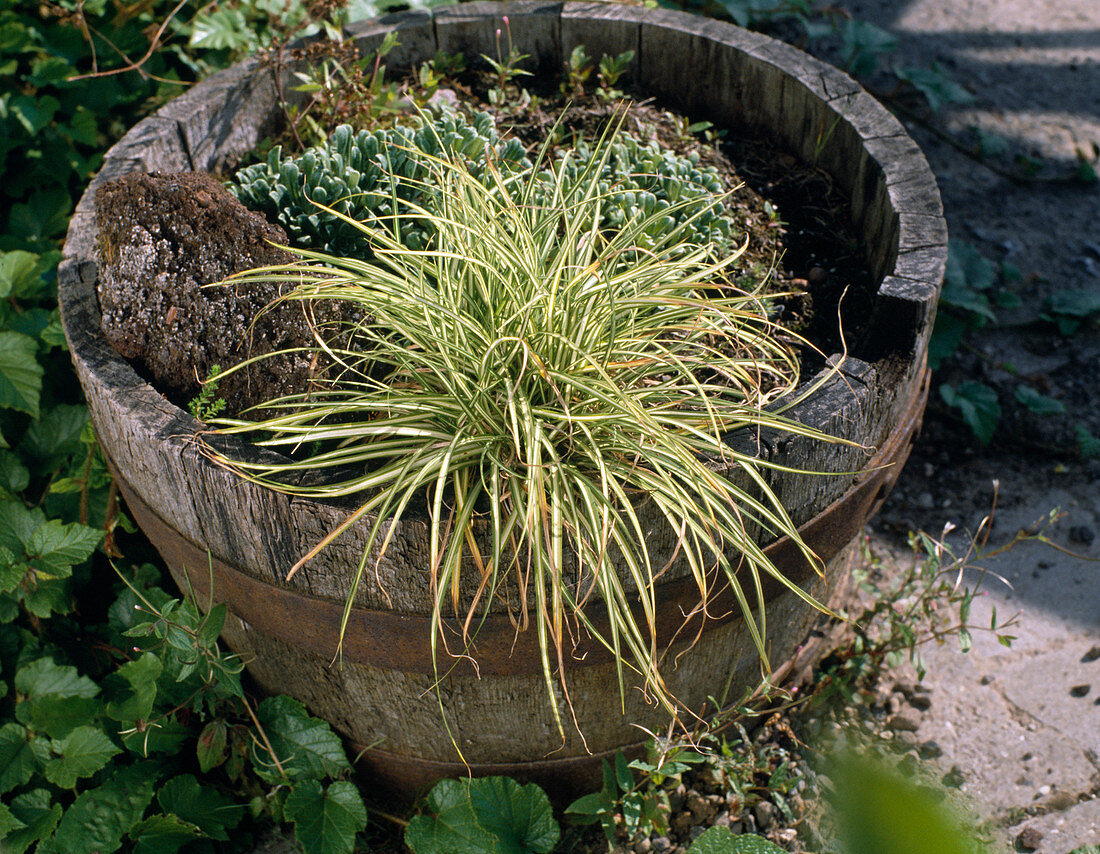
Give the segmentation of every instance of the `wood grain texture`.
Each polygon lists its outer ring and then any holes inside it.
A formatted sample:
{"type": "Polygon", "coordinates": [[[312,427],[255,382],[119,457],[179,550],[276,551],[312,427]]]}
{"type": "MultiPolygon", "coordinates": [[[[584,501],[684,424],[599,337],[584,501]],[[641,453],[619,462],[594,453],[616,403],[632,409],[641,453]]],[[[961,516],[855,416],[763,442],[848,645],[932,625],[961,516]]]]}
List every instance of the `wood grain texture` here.
{"type": "MultiPolygon", "coordinates": [[[[810,442],[795,436],[731,436],[737,447],[753,447],[773,463],[834,473],[826,478],[773,471],[768,480],[800,523],[850,488],[854,476],[920,393],[923,361],[946,257],[946,233],[934,181],[923,156],[892,117],[845,75],[764,36],[688,15],[614,4],[523,2],[477,3],[352,27],[361,49],[372,50],[390,26],[400,28],[402,47],[387,60],[399,68],[428,59],[437,49],[493,54],[500,15],[508,13],[516,46],[556,74],[566,53],[580,43],[592,54],[637,50],[634,74],[663,101],[728,128],[763,132],[796,156],[827,169],[852,197],[853,218],[881,284],[869,332],[833,375],[808,378],[803,390],[820,385],[791,411],[803,421],[864,446],[810,442]]],[[[59,276],[63,323],[98,434],[130,485],[184,536],[257,580],[341,603],[363,550],[368,524],[357,525],[290,581],[283,580],[288,567],[345,517],[350,507],[286,497],[242,481],[204,456],[198,439],[201,425],[165,400],[110,349],[100,332],[94,252],[96,225],[85,197],[72,221],[59,276]]],[[[440,701],[470,762],[534,761],[562,746],[544,701],[542,679],[475,679],[451,673],[434,698],[431,677],[362,665],[333,665],[231,619],[225,635],[234,649],[254,656],[253,674],[264,688],[292,693],[357,741],[368,745],[381,736],[390,750],[451,762],[455,751],[439,716],[440,701]]],[[[249,62],[203,83],[137,127],[105,157],[104,177],[136,170],[206,168],[234,163],[260,139],[278,109],[272,73],[249,62]]],[[[429,612],[427,521],[404,519],[384,560],[373,554],[355,601],[358,606],[423,615],[429,612]]],[[[573,685],[576,709],[592,750],[638,741],[630,720],[661,725],[636,691],[628,691],[628,715],[620,716],[613,671],[586,668],[573,685]]],[[[751,684],[758,671],[734,623],[682,658],[670,678],[692,707],[714,689],[714,674],[732,672],[738,688],[751,684]]],[[[778,659],[797,642],[814,615],[790,593],[768,613],[778,659]]],[[[640,511],[657,562],[675,553],[676,536],[643,504],[640,511]]],[[[468,604],[476,588],[471,571],[459,596],[468,604]]],[[[583,752],[584,746],[571,734],[565,751],[583,752]]],[[[230,443],[238,456],[256,452],[230,443]]]]}

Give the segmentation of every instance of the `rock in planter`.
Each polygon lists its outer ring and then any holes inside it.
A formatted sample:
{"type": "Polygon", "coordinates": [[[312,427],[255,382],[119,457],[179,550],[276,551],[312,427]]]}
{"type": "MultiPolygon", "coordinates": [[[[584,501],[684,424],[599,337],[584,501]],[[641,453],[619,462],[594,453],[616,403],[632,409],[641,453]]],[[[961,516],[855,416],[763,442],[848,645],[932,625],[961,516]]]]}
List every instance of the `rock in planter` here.
{"type": "MultiPolygon", "coordinates": [[[[96,296],[96,221],[89,199],[103,181],[137,170],[215,169],[236,161],[267,134],[278,108],[271,72],[249,61],[202,84],[134,128],[111,152],[73,218],[60,275],[63,321],[94,423],[132,512],[180,581],[189,581],[201,597],[229,603],[223,637],[250,661],[250,672],[261,688],[293,694],[367,751],[363,759],[377,774],[410,790],[439,776],[467,772],[456,747],[474,773],[506,773],[558,784],[598,769],[598,758],[642,741],[636,725],[661,730],[666,716],[630,687],[622,713],[613,661],[603,648],[581,641],[565,664],[578,728],[562,742],[547,702],[533,632],[516,633],[505,615],[489,614],[474,646],[479,668],[455,659],[437,684],[429,645],[428,542],[426,519],[405,518],[385,558],[358,589],[340,662],[332,662],[344,598],[364,544],[365,524],[352,529],[288,582],[286,569],[345,517],[345,507],[267,492],[211,464],[194,445],[198,423],[159,396],[105,341],[96,296]]],[[[777,567],[823,601],[845,580],[851,542],[898,475],[920,417],[926,391],[925,354],[946,255],[946,233],[936,185],[922,155],[897,121],[848,77],[779,42],[731,26],[682,14],[620,5],[511,0],[399,15],[355,30],[361,51],[372,52],[389,30],[399,30],[400,44],[387,60],[402,67],[440,51],[492,55],[501,13],[509,14],[514,45],[548,74],[556,74],[575,45],[583,44],[590,56],[636,51],[635,78],[656,98],[719,127],[751,128],[800,159],[827,169],[851,199],[852,218],[880,284],[865,335],[835,375],[791,413],[801,421],[874,450],[782,437],[760,445],[760,453],[790,468],[839,473],[831,478],[774,470],[771,483],[807,541],[829,564],[824,580],[816,577],[792,543],[782,540],[767,547],[777,567]]],[[[757,655],[735,605],[721,599],[679,633],[693,605],[694,583],[679,569],[660,582],[658,632],[679,663],[667,672],[670,690],[692,710],[704,714],[708,698],[728,687],[733,698],[760,679],[757,655]]],[[[769,649],[774,663],[788,659],[799,648],[818,615],[793,594],[774,583],[766,589],[769,649]]],[[[676,536],[651,519],[654,562],[675,552],[676,536]]],[[[226,451],[237,458],[256,452],[237,446],[226,451]]],[[[468,604],[475,590],[459,591],[468,604]]]]}

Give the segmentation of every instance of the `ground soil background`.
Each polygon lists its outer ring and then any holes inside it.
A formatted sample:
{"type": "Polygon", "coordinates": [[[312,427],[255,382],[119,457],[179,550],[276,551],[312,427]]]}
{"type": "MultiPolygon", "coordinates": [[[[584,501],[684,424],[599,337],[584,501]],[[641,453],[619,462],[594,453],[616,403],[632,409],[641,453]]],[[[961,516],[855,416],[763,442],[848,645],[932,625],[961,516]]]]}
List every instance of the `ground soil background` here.
{"type": "MultiPolygon", "coordinates": [[[[1100,557],[1100,459],[1076,455],[1070,433],[1075,422],[1100,435],[1100,325],[1095,322],[1066,337],[1037,319],[1045,296],[1062,289],[1100,290],[1100,188],[1061,181],[1100,140],[1100,4],[1095,0],[853,0],[844,4],[853,17],[886,28],[898,38],[898,49],[884,62],[926,66],[936,61],[976,97],[971,104],[945,107],[936,115],[900,115],[925,152],[940,184],[951,239],[970,242],[995,263],[1008,262],[1023,273],[1019,282],[1006,284],[1021,296],[1021,308],[999,314],[999,323],[972,334],[962,355],[937,372],[936,384],[975,378],[996,388],[1004,411],[1000,428],[989,447],[981,447],[933,389],[924,430],[896,490],[873,525],[873,544],[885,555],[905,560],[904,533],[917,527],[936,534],[949,522],[973,529],[988,510],[997,479],[1000,499],[993,541],[1002,541],[1056,507],[1065,514],[1049,536],[1089,561],[1031,544],[987,564],[1012,586],[993,582],[975,615],[979,620],[995,605],[1001,617],[1019,611],[1018,639],[1009,650],[980,635],[967,656],[948,646],[927,650],[930,706],[918,715],[916,741],[934,740],[944,753],[937,762],[960,772],[976,808],[994,824],[999,841],[1016,849],[1062,854],[1100,841],[1100,557]],[[992,164],[1010,171],[1018,154],[1038,162],[1040,181],[1013,181],[971,159],[963,149],[976,143],[976,128],[1007,139],[1010,148],[992,164]],[[1012,396],[1022,381],[1065,403],[1066,414],[1045,420],[1022,410],[1012,396]]],[[[870,85],[890,85],[882,73],[870,85]]]]}

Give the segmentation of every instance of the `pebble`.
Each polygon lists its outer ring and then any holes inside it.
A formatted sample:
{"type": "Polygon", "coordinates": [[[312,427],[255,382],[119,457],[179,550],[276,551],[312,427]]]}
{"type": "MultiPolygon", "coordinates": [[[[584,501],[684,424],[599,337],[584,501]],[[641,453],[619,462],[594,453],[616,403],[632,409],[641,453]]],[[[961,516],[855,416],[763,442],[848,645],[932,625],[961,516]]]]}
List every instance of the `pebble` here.
{"type": "Polygon", "coordinates": [[[767,801],[763,801],[753,806],[753,814],[758,828],[765,829],[769,827],[774,820],[775,812],[775,808],[773,804],[767,801]]]}
{"type": "Polygon", "coordinates": [[[919,745],[919,752],[922,758],[929,759],[940,758],[943,754],[943,750],[935,740],[928,740],[919,745]]]}
{"type": "Polygon", "coordinates": [[[650,854],[652,851],[652,841],[648,838],[642,838],[634,843],[633,848],[634,854],[650,854]]]}
{"type": "Polygon", "coordinates": [[[899,732],[916,732],[919,728],[919,721],[907,715],[901,714],[896,714],[887,721],[887,728],[899,732]]]}
{"type": "Polygon", "coordinates": [[[1016,841],[1018,846],[1025,850],[1034,850],[1038,848],[1043,838],[1043,833],[1036,828],[1031,826],[1026,826],[1018,835],[1016,841]]]}
{"type": "Polygon", "coordinates": [[[910,706],[919,711],[926,711],[930,709],[932,704],[931,698],[923,694],[914,694],[909,700],[910,706]]]}
{"type": "Polygon", "coordinates": [[[1088,695],[1091,689],[1091,686],[1087,684],[1073,686],[1069,690],[1069,694],[1075,698],[1082,698],[1088,695]]]}
{"type": "Polygon", "coordinates": [[[657,854],[668,851],[672,846],[672,844],[668,837],[662,836],[658,836],[651,839],[651,851],[657,854]]]}
{"type": "Polygon", "coordinates": [[[1082,658],[1080,663],[1089,663],[1100,660],[1100,645],[1094,645],[1082,658]]]}
{"type": "Polygon", "coordinates": [[[935,502],[932,494],[928,492],[924,492],[919,495],[916,501],[917,506],[923,509],[933,509],[935,506],[935,502]]]}

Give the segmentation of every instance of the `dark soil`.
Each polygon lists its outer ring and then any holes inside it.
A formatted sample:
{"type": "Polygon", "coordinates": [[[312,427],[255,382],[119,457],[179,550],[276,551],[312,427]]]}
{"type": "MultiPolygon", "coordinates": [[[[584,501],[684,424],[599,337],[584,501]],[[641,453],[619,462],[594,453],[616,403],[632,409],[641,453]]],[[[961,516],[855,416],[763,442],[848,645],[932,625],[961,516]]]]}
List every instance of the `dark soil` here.
{"type": "MultiPolygon", "coordinates": [[[[300,305],[288,303],[263,312],[281,293],[277,283],[258,288],[205,287],[237,272],[259,266],[287,263],[294,256],[272,245],[288,242],[282,229],[243,207],[213,176],[196,173],[153,175],[135,173],[103,185],[96,197],[100,259],[99,294],[104,334],[116,350],[181,406],[196,396],[214,366],[226,368],[249,357],[306,345],[313,339],[300,305]]],[[[309,357],[282,354],[221,379],[218,393],[241,408],[303,386],[309,379],[309,357]]]]}

